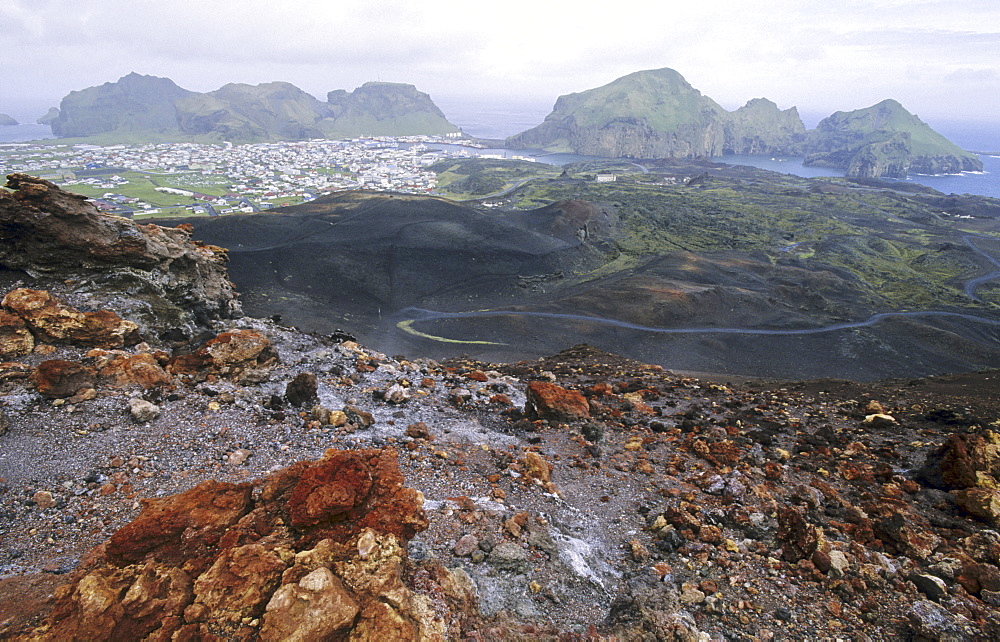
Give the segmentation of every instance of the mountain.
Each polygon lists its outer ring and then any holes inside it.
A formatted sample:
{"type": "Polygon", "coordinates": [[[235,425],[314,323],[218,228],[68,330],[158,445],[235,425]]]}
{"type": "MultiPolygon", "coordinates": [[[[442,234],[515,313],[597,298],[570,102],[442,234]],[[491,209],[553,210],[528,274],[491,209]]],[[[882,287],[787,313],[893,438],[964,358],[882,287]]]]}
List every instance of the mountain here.
{"type": "Polygon", "coordinates": [[[934,174],[982,170],[982,163],[973,155],[963,151],[903,108],[897,101],[887,100],[872,107],[851,112],[838,112],[822,121],[816,130],[807,132],[795,108],[780,111],[775,103],[762,98],[754,99],[736,111],[729,112],[691,86],[673,69],[634,72],[596,89],[562,96],[541,125],[506,139],[509,148],[540,148],[554,152],[568,152],[612,158],[699,158],[732,154],[808,154],[807,164],[843,168],[849,177],[904,177],[910,172],[934,174]]]}
{"type": "Polygon", "coordinates": [[[618,158],[698,157],[720,155],[724,148],[725,110],[712,100],[695,89],[676,71],[667,68],[633,73],[598,88],[559,97],[553,110],[539,126],[509,138],[506,145],[513,148],[539,147],[549,150],[618,158]]]}
{"type": "Polygon", "coordinates": [[[9,115],[0,113],[0,126],[15,126],[19,124],[17,120],[10,116],[9,115]]]}
{"type": "Polygon", "coordinates": [[[806,131],[795,107],[780,111],[776,104],[764,98],[756,98],[734,112],[729,112],[725,128],[724,154],[779,154],[800,148],[804,142],[806,131]]]}
{"type": "Polygon", "coordinates": [[[341,90],[330,92],[326,104],[288,82],[275,82],[253,85],[234,83],[208,93],[193,92],[181,88],[168,79],[132,73],[116,82],[72,92],[63,99],[60,110],[51,110],[42,118],[51,122],[54,134],[61,137],[84,137],[102,135],[106,138],[128,140],[180,140],[227,141],[240,143],[381,135],[441,134],[458,132],[426,93],[419,92],[413,85],[392,83],[367,83],[353,92],[341,90]]]}
{"type": "Polygon", "coordinates": [[[46,125],[51,125],[54,120],[57,119],[60,113],[59,109],[55,107],[51,107],[47,112],[47,113],[37,119],[36,122],[37,124],[46,125]]]}
{"type": "Polygon", "coordinates": [[[440,134],[455,133],[460,130],[448,121],[443,113],[433,102],[428,94],[418,91],[413,85],[400,83],[368,82],[352,92],[340,90],[328,92],[327,101],[334,122],[325,125],[328,136],[348,136],[369,135],[395,136],[421,134],[440,134]]]}
{"type": "Polygon", "coordinates": [[[937,174],[967,171],[982,171],[983,166],[978,157],[963,150],[932,129],[895,100],[888,99],[870,107],[849,112],[837,112],[821,121],[808,137],[806,165],[826,166],[844,169],[848,176],[905,178],[908,173],[937,174]]]}
{"type": "Polygon", "coordinates": [[[194,94],[176,101],[178,125],[183,133],[194,135],[207,135],[231,142],[257,142],[275,140],[296,140],[325,137],[319,123],[330,114],[328,107],[317,99],[291,84],[284,82],[272,82],[255,86],[246,84],[228,84],[215,91],[203,94],[194,94]]]}
{"type": "Polygon", "coordinates": [[[84,137],[100,134],[115,133],[121,135],[148,134],[157,135],[180,135],[175,101],[195,94],[178,86],[170,79],[138,74],[133,72],[115,82],[72,92],[61,101],[59,114],[51,123],[53,134],[59,137],[84,137]]]}

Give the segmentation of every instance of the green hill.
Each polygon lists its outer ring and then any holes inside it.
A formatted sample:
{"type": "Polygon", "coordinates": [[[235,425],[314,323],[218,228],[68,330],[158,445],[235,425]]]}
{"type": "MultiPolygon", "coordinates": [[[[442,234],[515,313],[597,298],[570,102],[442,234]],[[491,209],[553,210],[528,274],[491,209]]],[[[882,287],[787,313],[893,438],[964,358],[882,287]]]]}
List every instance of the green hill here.
{"type": "Polygon", "coordinates": [[[63,98],[57,117],[51,121],[52,132],[59,137],[83,137],[112,132],[124,134],[179,134],[175,101],[195,94],[179,87],[169,79],[131,73],[115,82],[72,92],[63,98]]]}
{"type": "Polygon", "coordinates": [[[232,83],[212,92],[200,93],[182,89],[168,79],[132,73],[116,82],[72,92],[62,100],[60,109],[50,111],[43,119],[50,121],[55,135],[74,138],[100,136],[102,141],[132,142],[173,140],[226,141],[241,143],[384,135],[428,135],[458,132],[426,93],[419,92],[413,85],[393,83],[367,83],[353,92],[341,90],[330,92],[325,103],[286,81],[253,85],[232,83]]]}
{"type": "Polygon", "coordinates": [[[341,90],[328,92],[328,104],[333,121],[323,124],[328,136],[355,136],[370,135],[394,136],[424,134],[444,134],[458,132],[458,128],[449,122],[443,113],[433,102],[428,94],[418,91],[413,85],[400,83],[368,82],[352,92],[341,90]]]}
{"type": "Polygon", "coordinates": [[[641,158],[710,156],[721,154],[724,146],[724,109],[694,88],[676,70],[664,69],[635,72],[598,88],[559,97],[553,110],[541,125],[508,139],[507,145],[514,148],[539,147],[552,151],[567,151],[596,156],[641,158]]]}
{"type": "Polygon", "coordinates": [[[0,113],[0,126],[14,126],[19,124],[17,120],[10,116],[9,115],[0,113]]]}
{"type": "Polygon", "coordinates": [[[837,112],[821,121],[809,134],[805,164],[841,168],[846,170],[848,176],[905,178],[908,173],[940,174],[982,170],[983,164],[976,156],[965,151],[932,129],[894,100],[888,99],[870,107],[849,112],[837,112]]]}
{"type": "Polygon", "coordinates": [[[284,82],[273,82],[254,86],[246,84],[228,84],[215,91],[204,94],[196,94],[177,101],[178,121],[182,132],[194,135],[208,134],[230,142],[257,142],[273,140],[295,140],[324,137],[319,123],[330,113],[328,107],[317,99],[291,84],[284,82]]]}
{"type": "Polygon", "coordinates": [[[729,112],[691,86],[673,69],[660,69],[633,73],[597,88],[560,97],[543,124],[506,139],[511,148],[540,148],[553,152],[568,152],[605,157],[646,159],[665,158],[693,159],[728,154],[771,154],[808,155],[807,164],[841,168],[851,177],[904,177],[910,172],[934,174],[982,170],[979,158],[962,150],[904,109],[897,101],[887,100],[872,107],[851,112],[837,112],[820,123],[817,129],[807,132],[795,108],[780,111],[776,104],[763,98],[754,99],[736,111],[729,112]]]}

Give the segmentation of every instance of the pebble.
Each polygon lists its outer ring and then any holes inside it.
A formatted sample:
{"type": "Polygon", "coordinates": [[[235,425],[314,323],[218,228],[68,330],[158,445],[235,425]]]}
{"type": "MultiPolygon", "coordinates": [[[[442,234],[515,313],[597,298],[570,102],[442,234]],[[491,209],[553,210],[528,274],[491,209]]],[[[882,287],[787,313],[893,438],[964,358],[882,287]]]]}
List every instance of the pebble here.
{"type": "Polygon", "coordinates": [[[32,498],[33,500],[38,507],[42,509],[55,508],[56,502],[51,492],[44,490],[35,492],[32,498]]]}
{"type": "Polygon", "coordinates": [[[160,407],[150,402],[140,398],[133,398],[129,400],[130,413],[133,419],[139,423],[146,423],[155,419],[160,415],[161,409],[160,407]]]}
{"type": "Polygon", "coordinates": [[[453,548],[453,551],[456,556],[463,557],[471,555],[474,551],[478,550],[479,542],[477,537],[472,534],[466,534],[458,540],[453,548]]]}

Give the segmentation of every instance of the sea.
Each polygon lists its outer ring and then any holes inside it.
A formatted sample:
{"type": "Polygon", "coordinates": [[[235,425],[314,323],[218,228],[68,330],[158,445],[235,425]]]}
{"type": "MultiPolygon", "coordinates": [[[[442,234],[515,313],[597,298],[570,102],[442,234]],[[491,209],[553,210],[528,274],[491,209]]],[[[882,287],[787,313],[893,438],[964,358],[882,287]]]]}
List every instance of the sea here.
{"type": "MultiPolygon", "coordinates": [[[[939,176],[913,175],[905,180],[929,186],[945,194],[972,194],[1000,198],[1000,123],[945,121],[929,121],[931,127],[964,149],[977,152],[984,165],[984,171],[939,176]]],[[[540,124],[552,108],[552,104],[476,102],[436,99],[437,103],[450,121],[460,127],[465,133],[478,138],[500,140],[540,124]]],[[[806,177],[829,176],[843,176],[835,170],[803,166],[803,157],[785,156],[723,156],[713,160],[733,164],[747,165],[778,172],[806,177]]],[[[0,127],[0,143],[22,142],[54,138],[50,126],[26,123],[14,126],[0,127]]],[[[572,154],[545,154],[539,150],[524,150],[516,153],[550,164],[561,165],[590,158],[572,154]]],[[[502,154],[504,150],[483,150],[502,154]]],[[[812,127],[816,123],[805,123],[812,127]]]]}

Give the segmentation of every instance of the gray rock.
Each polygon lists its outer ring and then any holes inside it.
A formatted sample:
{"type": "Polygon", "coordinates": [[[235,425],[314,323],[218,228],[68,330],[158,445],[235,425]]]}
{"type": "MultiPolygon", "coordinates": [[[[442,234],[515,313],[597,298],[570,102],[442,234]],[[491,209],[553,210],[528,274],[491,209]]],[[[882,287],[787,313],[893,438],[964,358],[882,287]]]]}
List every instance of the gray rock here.
{"type": "Polygon", "coordinates": [[[914,573],[909,576],[910,581],[914,583],[919,590],[932,600],[936,602],[947,595],[947,586],[942,579],[930,574],[914,573]]]}
{"type": "Polygon", "coordinates": [[[958,642],[972,638],[972,632],[969,627],[970,622],[965,618],[951,613],[942,607],[929,600],[919,600],[910,608],[909,619],[915,632],[930,639],[951,642],[958,642]]]}
{"type": "Polygon", "coordinates": [[[133,419],[139,423],[145,423],[154,420],[159,416],[161,411],[160,407],[150,402],[140,398],[133,398],[129,400],[130,413],[133,419]]]}
{"type": "Polygon", "coordinates": [[[394,404],[401,404],[409,401],[410,395],[407,389],[398,384],[394,384],[385,391],[384,398],[386,402],[394,404]]]}
{"type": "Polygon", "coordinates": [[[489,564],[498,569],[501,570],[519,573],[526,572],[529,566],[528,559],[528,552],[520,546],[514,543],[508,542],[504,542],[494,547],[489,556],[488,560],[489,564]]]}
{"type": "Polygon", "coordinates": [[[475,535],[471,534],[466,534],[457,541],[453,549],[453,551],[456,556],[463,557],[471,555],[473,551],[477,550],[479,542],[475,535]]]}

